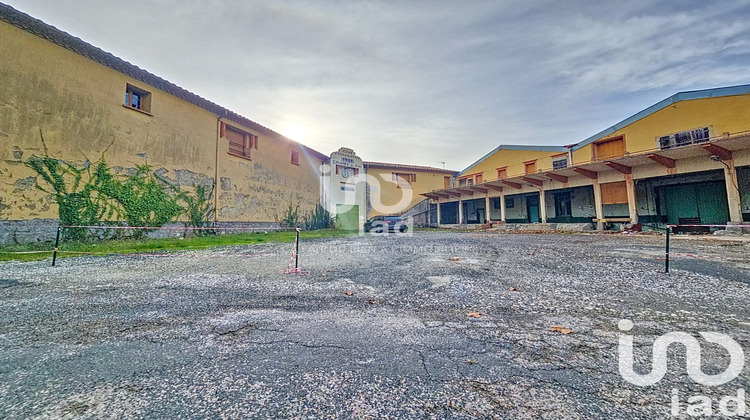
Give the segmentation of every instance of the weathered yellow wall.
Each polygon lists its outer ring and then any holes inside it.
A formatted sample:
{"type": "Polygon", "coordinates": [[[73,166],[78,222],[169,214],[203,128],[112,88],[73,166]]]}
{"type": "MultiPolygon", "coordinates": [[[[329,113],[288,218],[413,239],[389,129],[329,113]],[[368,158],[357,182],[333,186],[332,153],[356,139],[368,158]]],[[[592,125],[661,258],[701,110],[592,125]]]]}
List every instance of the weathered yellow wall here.
{"type": "MultiPolygon", "coordinates": [[[[165,168],[165,176],[185,186],[214,183],[218,129],[217,115],[145,84],[8,24],[0,21],[0,110],[0,219],[57,218],[57,207],[50,198],[33,187],[39,181],[33,172],[20,163],[33,155],[43,155],[40,130],[44,137],[51,156],[75,162],[98,159],[108,146],[105,157],[109,165],[124,172],[139,163],[148,163],[155,169],[165,168]],[[151,92],[151,116],[123,107],[125,88],[128,83],[151,92]]],[[[307,210],[319,199],[319,178],[315,171],[321,163],[320,159],[305,160],[304,149],[300,149],[300,166],[290,164],[290,152],[294,142],[260,135],[260,146],[251,162],[227,155],[228,144],[224,138],[219,141],[220,186],[219,219],[225,221],[272,221],[282,216],[289,203],[300,204],[307,210]]]]}
{"type": "MultiPolygon", "coordinates": [[[[612,134],[602,137],[602,139],[624,136],[626,151],[630,153],[644,152],[658,149],[657,141],[658,137],[684,131],[705,127],[710,127],[711,137],[720,136],[723,132],[737,133],[748,129],[750,125],[750,95],[722,97],[690,100],[676,103],[658,111],[619,130],[612,134]]],[[[577,164],[589,162],[592,157],[592,143],[574,152],[573,161],[577,164]]]]}
{"type": "MultiPolygon", "coordinates": [[[[411,183],[411,189],[412,197],[407,206],[396,213],[397,214],[407,210],[426,198],[420,194],[432,191],[444,189],[444,177],[452,175],[449,173],[443,173],[405,169],[400,169],[368,167],[367,174],[376,178],[379,182],[379,188],[381,192],[381,200],[384,205],[393,206],[401,201],[405,190],[397,187],[397,183],[391,182],[393,172],[404,173],[411,173],[416,174],[416,181],[411,183]]],[[[388,213],[379,211],[373,208],[368,214],[368,219],[377,215],[383,215],[388,213]]]]}
{"type": "Polygon", "coordinates": [[[542,151],[514,150],[500,150],[495,153],[473,167],[465,171],[465,175],[470,175],[482,173],[484,182],[497,180],[497,168],[507,167],[507,177],[511,177],[520,176],[525,174],[525,169],[524,162],[536,159],[536,164],[537,170],[552,170],[552,156],[563,153],[559,151],[552,152],[542,151]]]}
{"type": "Polygon", "coordinates": [[[246,159],[228,154],[228,141],[224,139],[220,142],[219,163],[219,221],[234,221],[249,217],[250,221],[274,221],[284,216],[290,204],[302,213],[310,211],[320,198],[320,173],[321,159],[305,153],[306,149],[292,142],[282,141],[239,126],[234,123],[227,123],[259,136],[259,148],[251,150],[251,160],[246,159]],[[291,150],[299,151],[299,166],[291,163],[291,150]]]}

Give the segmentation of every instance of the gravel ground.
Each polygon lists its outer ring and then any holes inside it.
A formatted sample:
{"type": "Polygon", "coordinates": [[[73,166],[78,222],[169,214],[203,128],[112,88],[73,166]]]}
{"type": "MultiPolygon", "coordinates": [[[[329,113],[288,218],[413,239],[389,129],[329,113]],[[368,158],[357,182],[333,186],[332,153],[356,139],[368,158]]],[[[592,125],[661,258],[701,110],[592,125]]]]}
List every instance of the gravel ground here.
{"type": "MultiPolygon", "coordinates": [[[[169,257],[122,256],[65,258],[54,268],[47,262],[0,263],[0,418],[451,418],[668,418],[673,388],[685,410],[688,397],[700,394],[713,398],[715,411],[720,397],[750,389],[748,366],[736,380],[715,388],[696,384],[685,373],[684,349],[671,347],[668,375],[656,385],[642,388],[625,382],[618,373],[618,321],[626,317],[635,323],[636,369],[648,372],[651,345],[657,336],[672,331],[718,331],[729,335],[750,351],[750,242],[675,239],[673,272],[663,274],[663,238],[656,236],[491,234],[419,232],[412,237],[389,235],[302,241],[300,263],[309,275],[279,275],[288,262],[291,243],[226,248],[169,257]],[[552,325],[573,329],[569,335],[549,330],[552,325]],[[267,255],[242,257],[216,255],[239,253],[267,255]]],[[[720,346],[703,342],[703,371],[721,372],[730,359],[720,346]]]]}

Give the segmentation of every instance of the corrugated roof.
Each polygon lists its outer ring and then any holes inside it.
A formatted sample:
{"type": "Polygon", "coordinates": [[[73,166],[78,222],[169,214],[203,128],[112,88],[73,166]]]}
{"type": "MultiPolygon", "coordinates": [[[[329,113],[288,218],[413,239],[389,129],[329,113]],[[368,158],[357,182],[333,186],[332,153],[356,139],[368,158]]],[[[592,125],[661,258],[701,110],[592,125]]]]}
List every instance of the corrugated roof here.
{"type": "Polygon", "coordinates": [[[399,169],[416,171],[431,172],[436,172],[449,174],[453,175],[459,172],[458,171],[440,168],[425,166],[411,165],[391,163],[379,162],[363,162],[365,167],[383,168],[392,169],[399,169]]]}
{"type": "Polygon", "coordinates": [[[699,90],[679,92],[621,121],[595,134],[580,142],[571,145],[563,146],[535,146],[513,145],[501,145],[491,151],[460,172],[457,176],[462,176],[475,166],[495,153],[500,150],[523,150],[559,152],[565,152],[570,148],[574,151],[614,133],[623,128],[658,111],[678,102],[699,99],[712,98],[750,94],[750,84],[699,90]]]}
{"type": "Polygon", "coordinates": [[[750,84],[715,88],[700,90],[679,92],[627,118],[572,146],[572,150],[577,150],[606,136],[610,135],[623,128],[658,111],[678,102],[690,100],[712,98],[741,95],[750,93],[750,84]]]}
{"type": "Polygon", "coordinates": [[[0,19],[25,31],[40,37],[89,59],[156,88],[222,117],[235,122],[255,131],[275,138],[297,144],[324,160],[327,156],[307,146],[303,145],[251,120],[151,73],[67,33],[0,2],[0,19]]]}

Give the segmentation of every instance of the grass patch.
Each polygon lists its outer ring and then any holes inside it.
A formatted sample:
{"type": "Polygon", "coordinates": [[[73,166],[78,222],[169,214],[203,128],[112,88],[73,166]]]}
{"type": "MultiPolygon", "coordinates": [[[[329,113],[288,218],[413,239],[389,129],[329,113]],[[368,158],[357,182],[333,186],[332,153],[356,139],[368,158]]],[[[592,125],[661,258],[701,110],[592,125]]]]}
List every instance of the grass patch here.
{"type": "MultiPolygon", "coordinates": [[[[60,245],[59,251],[68,251],[87,252],[106,255],[113,254],[147,253],[157,251],[165,252],[187,250],[199,250],[225,246],[252,245],[261,243],[284,242],[292,242],[295,237],[295,231],[270,231],[266,233],[260,232],[181,238],[139,239],[108,240],[95,243],[65,242],[60,245]]],[[[50,243],[7,246],[0,247],[0,261],[37,261],[51,258],[53,245],[50,243]]],[[[339,230],[325,229],[324,230],[304,231],[300,233],[301,241],[312,239],[347,236],[353,233],[339,230]]],[[[60,252],[58,258],[76,257],[81,255],[60,252]]]]}

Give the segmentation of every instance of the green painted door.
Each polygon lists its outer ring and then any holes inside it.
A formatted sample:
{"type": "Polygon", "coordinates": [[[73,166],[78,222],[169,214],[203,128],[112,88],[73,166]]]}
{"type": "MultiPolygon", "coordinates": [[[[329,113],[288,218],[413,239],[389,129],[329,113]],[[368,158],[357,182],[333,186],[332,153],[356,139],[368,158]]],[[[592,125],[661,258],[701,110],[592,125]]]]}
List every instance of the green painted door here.
{"type": "Polygon", "coordinates": [[[359,205],[337,205],[337,228],[350,231],[355,231],[359,230],[359,205]]]}
{"type": "Polygon", "coordinates": [[[695,188],[698,201],[698,210],[703,224],[726,224],[729,220],[728,202],[724,183],[717,183],[710,185],[697,185],[695,188]]]}
{"type": "Polygon", "coordinates": [[[539,196],[527,196],[526,199],[528,219],[528,223],[537,223],[541,222],[540,216],[539,201],[539,196]]]}
{"type": "Polygon", "coordinates": [[[679,219],[690,218],[699,218],[702,224],[725,224],[729,219],[726,191],[723,182],[700,184],[664,188],[662,197],[665,201],[665,208],[669,224],[679,224],[679,219]]]}
{"type": "Polygon", "coordinates": [[[699,216],[694,186],[679,186],[677,187],[671,187],[664,190],[664,196],[666,207],[667,218],[669,224],[679,224],[679,218],[697,218],[699,216]]]}

